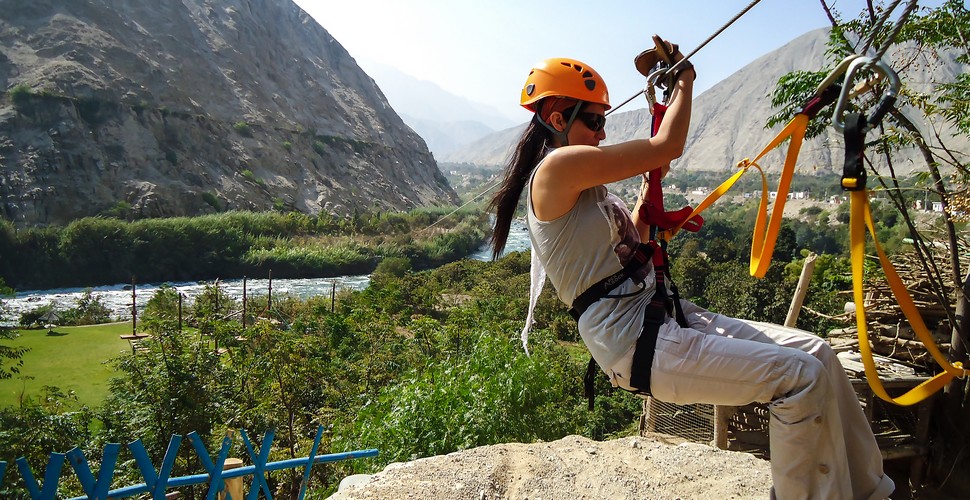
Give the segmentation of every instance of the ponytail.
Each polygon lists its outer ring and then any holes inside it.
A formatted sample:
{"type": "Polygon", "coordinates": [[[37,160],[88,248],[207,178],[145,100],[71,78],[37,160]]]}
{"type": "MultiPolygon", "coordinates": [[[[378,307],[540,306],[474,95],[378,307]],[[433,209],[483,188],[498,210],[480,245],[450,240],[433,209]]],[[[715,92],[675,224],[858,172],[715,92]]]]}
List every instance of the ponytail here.
{"type": "Polygon", "coordinates": [[[539,117],[535,115],[520,138],[506,165],[504,178],[500,187],[493,197],[489,205],[489,211],[494,211],[496,218],[490,241],[492,248],[492,260],[496,259],[504,250],[509,234],[511,222],[516,212],[521,194],[529,180],[533,170],[542,158],[550,138],[550,134],[542,124],[539,117]]]}

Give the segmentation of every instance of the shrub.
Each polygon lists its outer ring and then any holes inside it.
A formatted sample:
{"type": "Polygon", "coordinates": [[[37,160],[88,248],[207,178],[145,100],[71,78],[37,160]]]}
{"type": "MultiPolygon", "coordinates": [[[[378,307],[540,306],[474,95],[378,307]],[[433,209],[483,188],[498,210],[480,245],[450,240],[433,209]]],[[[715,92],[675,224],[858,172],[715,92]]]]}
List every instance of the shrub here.
{"type": "Polygon", "coordinates": [[[23,111],[24,109],[29,103],[30,98],[34,95],[32,88],[27,83],[20,83],[9,90],[8,93],[15,107],[19,111],[23,111]]]}
{"type": "Polygon", "coordinates": [[[412,265],[410,260],[405,257],[386,257],[378,264],[373,274],[384,274],[395,277],[402,277],[406,275],[406,273],[412,270],[412,265]]]}
{"type": "Polygon", "coordinates": [[[234,130],[241,135],[247,137],[252,137],[252,132],[250,124],[244,121],[239,121],[234,124],[233,127],[234,130]]]}
{"type": "Polygon", "coordinates": [[[201,195],[204,202],[213,208],[217,211],[222,211],[222,207],[220,202],[217,196],[210,192],[203,192],[201,195]]]}
{"type": "Polygon", "coordinates": [[[49,313],[53,313],[54,309],[54,305],[52,302],[34,309],[21,313],[18,322],[21,327],[28,328],[38,325],[42,323],[41,318],[49,313]]]}
{"type": "Polygon", "coordinates": [[[101,216],[117,219],[126,220],[131,212],[131,204],[123,200],[117,202],[110,207],[102,211],[101,216]]]}
{"type": "Polygon", "coordinates": [[[146,305],[145,311],[142,315],[143,319],[155,318],[162,319],[177,319],[179,299],[179,294],[178,290],[168,284],[164,284],[155,291],[146,305]]]}
{"type": "Polygon", "coordinates": [[[258,184],[262,184],[262,180],[257,178],[252,171],[248,169],[244,169],[241,173],[243,177],[251,182],[258,184]]]}
{"type": "Polygon", "coordinates": [[[76,299],[75,306],[64,313],[64,317],[61,323],[73,325],[86,325],[106,323],[110,321],[110,309],[107,308],[100,297],[93,294],[91,289],[86,289],[81,296],[76,299]]]}

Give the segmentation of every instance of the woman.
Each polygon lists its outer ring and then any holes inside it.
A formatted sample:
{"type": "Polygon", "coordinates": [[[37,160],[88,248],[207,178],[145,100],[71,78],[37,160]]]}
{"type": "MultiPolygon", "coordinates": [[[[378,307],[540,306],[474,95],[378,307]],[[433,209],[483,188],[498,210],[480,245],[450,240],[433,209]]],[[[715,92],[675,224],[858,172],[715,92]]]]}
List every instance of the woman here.
{"type": "MultiPolygon", "coordinates": [[[[532,241],[533,263],[545,271],[563,303],[571,306],[581,335],[596,362],[615,385],[633,392],[650,393],[659,400],[679,404],[699,403],[738,406],[760,401],[768,404],[773,498],[887,498],[895,486],[883,472],[881,456],[861,406],[835,354],[826,342],[808,333],[775,325],[749,323],[711,312],[682,300],[683,327],[661,306],[666,293],[650,258],[633,258],[650,231],[639,217],[640,200],[633,213],[603,185],[665,168],[684,151],[690,119],[694,70],[688,63],[677,77],[663,122],[653,137],[600,147],[605,137],[605,113],[610,107],[606,84],[592,68],[573,59],[548,59],[532,68],[521,95],[521,105],[535,114],[509,159],[503,184],[490,203],[497,216],[492,240],[494,256],[502,252],[521,193],[527,188],[527,221],[532,241]],[[585,293],[605,286],[609,293],[585,293]]],[[[533,277],[540,285],[544,279],[534,266],[533,277]]]]}

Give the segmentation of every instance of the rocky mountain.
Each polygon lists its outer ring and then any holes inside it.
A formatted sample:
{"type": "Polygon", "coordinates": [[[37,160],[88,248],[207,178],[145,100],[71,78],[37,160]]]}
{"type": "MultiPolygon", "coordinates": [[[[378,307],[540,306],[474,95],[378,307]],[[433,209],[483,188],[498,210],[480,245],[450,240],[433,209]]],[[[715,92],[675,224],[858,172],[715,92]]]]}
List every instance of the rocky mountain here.
{"type": "MultiPolygon", "coordinates": [[[[684,155],[673,164],[673,168],[710,171],[732,171],[740,159],[755,157],[781,129],[781,125],[765,130],[767,118],[777,112],[770,106],[770,96],[780,76],[796,70],[815,71],[826,67],[825,58],[827,30],[822,29],[809,32],[753,62],[696,97],[693,104],[691,127],[684,155]]],[[[942,60],[914,60],[907,53],[891,52],[888,57],[892,68],[906,68],[900,75],[906,85],[920,92],[930,92],[938,81],[954,81],[956,75],[969,69],[947,56],[942,60]]],[[[816,175],[829,174],[842,168],[844,149],[841,135],[829,127],[829,132],[802,144],[797,172],[816,175]]],[[[443,161],[484,165],[502,165],[525,124],[490,135],[457,152],[444,156],[443,161]]],[[[651,116],[646,109],[612,113],[607,122],[607,144],[648,136],[651,116]]],[[[908,150],[895,157],[897,172],[907,172],[921,167],[916,150],[908,150]]],[[[767,171],[779,171],[783,165],[786,146],[772,152],[759,162],[767,171]]],[[[963,151],[970,150],[970,144],[965,139],[947,142],[963,151]]],[[[612,96],[617,103],[629,96],[612,96]]],[[[920,124],[925,127],[942,127],[942,124],[920,124]]],[[[910,117],[921,116],[911,112],[910,117]]]]}
{"type": "Polygon", "coordinates": [[[308,212],[349,213],[356,209],[402,210],[425,205],[454,203],[458,201],[421,137],[404,124],[374,82],[328,32],[290,0],[182,0],[174,3],[148,0],[3,0],[0,28],[0,152],[0,215],[21,226],[60,223],[110,210],[137,217],[191,215],[230,209],[261,210],[279,208],[308,212]]]}

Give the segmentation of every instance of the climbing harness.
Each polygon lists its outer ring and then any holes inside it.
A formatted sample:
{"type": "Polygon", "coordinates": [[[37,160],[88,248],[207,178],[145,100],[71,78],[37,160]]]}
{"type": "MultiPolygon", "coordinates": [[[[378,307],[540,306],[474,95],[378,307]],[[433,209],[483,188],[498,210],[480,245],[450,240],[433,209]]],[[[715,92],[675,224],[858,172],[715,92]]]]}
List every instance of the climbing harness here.
{"type": "MultiPolygon", "coordinates": [[[[613,290],[649,262],[653,264],[655,280],[654,294],[644,311],[643,325],[634,350],[629,385],[636,390],[624,389],[637,395],[650,396],[650,371],[660,328],[664,323],[667,315],[672,316],[683,328],[688,325],[680,303],[678,290],[671,280],[669,269],[669,256],[666,250],[666,241],[658,237],[663,235],[663,231],[677,225],[692,231],[698,231],[704,222],[700,215],[684,218],[692,211],[689,206],[677,211],[668,212],[664,209],[660,170],[654,170],[651,175],[643,174],[648,187],[640,206],[639,214],[640,222],[650,225],[649,240],[639,244],[632,257],[623,269],[601,280],[580,294],[574,301],[568,313],[578,322],[582,314],[590,305],[604,298],[620,298],[625,296],[609,295],[613,290]]],[[[643,52],[634,60],[638,70],[648,78],[648,98],[651,102],[651,135],[655,135],[660,126],[673,85],[669,79],[664,87],[664,103],[656,102],[654,88],[660,85],[659,79],[667,75],[676,78],[676,74],[670,71],[678,47],[673,46],[671,52],[664,41],[655,35],[653,39],[656,47],[643,52]]],[[[597,372],[595,360],[591,357],[588,363],[584,381],[585,395],[588,401],[588,409],[592,411],[595,394],[595,379],[597,372]]]]}
{"type": "MultiPolygon", "coordinates": [[[[640,245],[629,265],[640,267],[637,263],[647,258],[651,259],[654,265],[656,284],[654,296],[645,311],[643,328],[637,342],[631,374],[631,386],[638,389],[632,393],[649,396],[650,372],[658,332],[668,313],[684,328],[688,325],[682,310],[677,289],[669,276],[669,257],[666,250],[668,237],[674,234],[667,231],[683,229],[696,232],[703,226],[703,219],[697,210],[692,211],[689,206],[676,211],[665,211],[660,171],[656,170],[652,175],[643,174],[648,187],[638,214],[642,222],[650,225],[649,241],[640,245]]],[[[679,61],[673,62],[677,50],[676,44],[668,49],[667,44],[657,36],[652,37],[656,47],[640,53],[634,60],[636,69],[648,79],[644,89],[606,112],[607,116],[640,95],[646,94],[651,115],[651,135],[656,134],[666,110],[666,104],[657,102],[655,88],[663,87],[665,101],[671,96],[678,69],[687,69],[690,64],[688,59],[727,28],[761,0],[754,0],[733,18],[693,51],[679,61]]],[[[625,269],[599,282],[579,296],[570,309],[570,313],[577,321],[589,305],[608,296],[610,291],[633,274],[625,269]]],[[[590,358],[584,379],[586,396],[589,402],[589,410],[593,409],[596,368],[595,360],[590,358]]]]}
{"type": "MultiPolygon", "coordinates": [[[[638,395],[645,396],[650,395],[650,369],[655,352],[656,341],[667,314],[675,317],[679,324],[686,327],[686,321],[675,286],[668,294],[669,265],[666,250],[656,241],[652,240],[638,245],[633,255],[623,269],[599,281],[577,297],[569,311],[570,315],[578,322],[588,307],[599,300],[623,298],[633,295],[610,295],[610,292],[632,276],[636,270],[640,269],[649,262],[653,264],[656,282],[654,294],[644,312],[644,319],[641,332],[636,342],[630,376],[630,386],[636,390],[623,389],[638,395]]],[[[584,380],[584,394],[588,401],[588,409],[592,410],[595,397],[595,379],[598,371],[595,360],[591,357],[588,363],[584,380]]]]}

